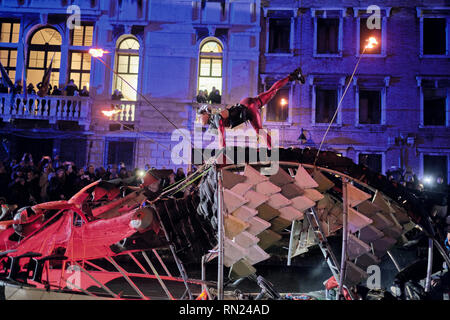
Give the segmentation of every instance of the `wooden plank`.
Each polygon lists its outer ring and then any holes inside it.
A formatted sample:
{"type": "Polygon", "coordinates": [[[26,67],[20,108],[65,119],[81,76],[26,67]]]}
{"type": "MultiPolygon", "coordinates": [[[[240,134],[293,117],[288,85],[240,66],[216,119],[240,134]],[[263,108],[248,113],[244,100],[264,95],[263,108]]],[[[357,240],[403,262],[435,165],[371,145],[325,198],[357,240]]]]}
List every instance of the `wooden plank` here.
{"type": "Polygon", "coordinates": [[[258,211],[252,208],[246,207],[248,206],[243,205],[232,213],[233,216],[242,220],[243,221],[247,221],[258,214],[258,211]]]}
{"type": "Polygon", "coordinates": [[[295,177],[295,182],[300,188],[304,189],[317,188],[319,185],[303,167],[302,165],[299,165],[296,176],[295,177]]]}
{"type": "Polygon", "coordinates": [[[248,203],[246,203],[247,206],[251,208],[255,209],[261,205],[269,200],[269,197],[252,190],[251,190],[247,192],[244,197],[248,200],[248,203]]]}
{"type": "Polygon", "coordinates": [[[322,193],[323,193],[334,187],[335,184],[330,180],[323,174],[318,170],[314,170],[311,174],[311,177],[316,181],[318,185],[317,190],[322,193]]]}
{"type": "Polygon", "coordinates": [[[265,181],[256,185],[256,192],[269,196],[281,192],[281,188],[277,186],[269,181],[265,181]]]}
{"type": "Polygon", "coordinates": [[[356,259],[356,265],[360,268],[364,270],[367,270],[368,267],[372,265],[376,265],[380,264],[381,260],[370,252],[366,253],[367,254],[362,255],[356,259]]]}
{"type": "Polygon", "coordinates": [[[353,235],[349,233],[348,240],[348,245],[347,249],[348,257],[349,260],[354,260],[362,255],[367,253],[371,251],[371,247],[353,235]]]}
{"type": "Polygon", "coordinates": [[[315,206],[316,203],[308,198],[304,196],[300,196],[295,198],[294,198],[290,201],[292,201],[292,207],[302,212],[311,208],[315,206]]]}
{"type": "Polygon", "coordinates": [[[258,171],[252,167],[253,166],[247,164],[245,167],[243,176],[244,175],[247,179],[246,182],[251,184],[256,185],[262,182],[270,180],[269,179],[269,178],[263,175],[258,171]]]}
{"type": "Polygon", "coordinates": [[[278,210],[280,213],[280,217],[284,219],[292,222],[294,220],[302,220],[304,217],[304,213],[298,210],[291,206],[286,206],[288,207],[281,208],[278,210]]]}
{"type": "Polygon", "coordinates": [[[227,189],[224,189],[223,194],[224,204],[226,212],[230,214],[235,211],[242,206],[248,203],[249,201],[245,198],[227,189]]]}
{"type": "Polygon", "coordinates": [[[390,248],[396,244],[397,240],[386,236],[382,238],[374,241],[373,243],[372,241],[372,245],[374,252],[374,254],[379,258],[383,257],[387,252],[390,248]]]}
{"type": "Polygon", "coordinates": [[[222,174],[223,178],[222,177],[223,183],[223,187],[227,189],[231,189],[235,186],[240,183],[244,183],[247,179],[248,178],[242,175],[236,174],[228,170],[222,170],[222,174]]]}
{"type": "Polygon", "coordinates": [[[265,230],[259,234],[258,233],[258,237],[260,240],[258,244],[263,250],[266,250],[271,247],[275,244],[280,240],[282,239],[282,236],[275,232],[269,229],[265,230]]]}
{"type": "Polygon", "coordinates": [[[227,215],[224,217],[224,221],[225,235],[230,239],[232,239],[249,227],[249,223],[248,223],[237,218],[232,215],[227,215]]]}
{"type": "Polygon", "coordinates": [[[226,267],[230,267],[235,263],[241,259],[247,254],[246,249],[240,246],[236,243],[225,237],[224,242],[224,264],[226,267]]]}
{"type": "Polygon", "coordinates": [[[263,231],[271,227],[271,223],[257,217],[252,217],[248,222],[250,225],[248,229],[246,231],[253,235],[257,235],[263,231]]]}
{"type": "Polygon", "coordinates": [[[282,232],[283,230],[287,228],[291,225],[291,221],[284,219],[280,217],[277,217],[271,221],[271,225],[270,230],[271,230],[278,233],[282,232]]]}
{"type": "Polygon", "coordinates": [[[236,185],[230,190],[233,192],[239,195],[245,195],[248,191],[254,187],[254,185],[249,183],[240,183],[236,185]]]}
{"type": "Polygon", "coordinates": [[[351,287],[358,284],[359,283],[363,280],[368,278],[368,274],[366,272],[350,261],[347,261],[346,266],[346,276],[344,282],[344,283],[347,287],[351,287]]]}
{"type": "Polygon", "coordinates": [[[279,193],[278,193],[270,196],[269,201],[268,199],[267,204],[276,209],[279,209],[288,206],[292,204],[291,200],[288,199],[281,194],[279,193]]]}
{"type": "Polygon", "coordinates": [[[283,186],[282,187],[281,194],[287,198],[287,199],[291,199],[295,198],[304,194],[304,190],[298,186],[294,183],[290,183],[283,186]]]}
{"type": "Polygon", "coordinates": [[[270,255],[263,250],[259,245],[255,245],[255,246],[249,248],[245,257],[251,265],[254,265],[262,261],[266,260],[270,258],[270,255]]]}
{"type": "Polygon", "coordinates": [[[278,174],[272,175],[269,178],[269,179],[272,183],[280,187],[282,187],[287,184],[293,183],[295,180],[284,170],[280,167],[277,173],[278,174]]]}
{"type": "Polygon", "coordinates": [[[259,244],[257,243],[261,240],[259,238],[253,235],[248,232],[244,231],[236,236],[234,239],[235,242],[239,245],[244,248],[248,248],[254,245],[259,244]]]}
{"type": "Polygon", "coordinates": [[[240,279],[245,278],[257,272],[257,270],[244,258],[233,264],[231,268],[230,267],[229,278],[232,280],[236,280],[240,279]]]}
{"type": "Polygon", "coordinates": [[[394,223],[389,219],[381,212],[372,216],[373,224],[373,226],[382,231],[383,231],[386,229],[394,226],[394,223]]]}
{"type": "Polygon", "coordinates": [[[363,241],[368,244],[374,241],[383,237],[384,237],[384,233],[376,228],[374,225],[369,225],[364,228],[361,229],[360,232],[359,236],[361,241],[363,241]]]}
{"type": "Polygon", "coordinates": [[[381,192],[377,192],[372,201],[375,205],[379,207],[383,212],[388,213],[391,211],[390,207],[387,201],[384,197],[381,192]]]}
{"type": "Polygon", "coordinates": [[[321,200],[324,199],[324,195],[318,191],[314,189],[305,189],[303,195],[310,199],[311,200],[316,202],[321,200]]]}
{"type": "Polygon", "coordinates": [[[348,203],[350,207],[354,207],[371,198],[371,195],[359,189],[351,184],[348,184],[347,191],[348,199],[348,203]]]}
{"type": "Polygon", "coordinates": [[[358,212],[359,212],[370,218],[371,217],[381,211],[381,209],[373,203],[370,201],[365,201],[360,204],[357,207],[358,212]]]}
{"type": "Polygon", "coordinates": [[[275,218],[281,215],[280,211],[276,209],[269,205],[269,204],[266,203],[261,205],[256,209],[258,212],[258,217],[266,221],[270,221],[275,218]]]}
{"type": "Polygon", "coordinates": [[[348,211],[348,222],[349,232],[354,233],[371,224],[373,221],[355,210],[349,206],[348,211]]]}

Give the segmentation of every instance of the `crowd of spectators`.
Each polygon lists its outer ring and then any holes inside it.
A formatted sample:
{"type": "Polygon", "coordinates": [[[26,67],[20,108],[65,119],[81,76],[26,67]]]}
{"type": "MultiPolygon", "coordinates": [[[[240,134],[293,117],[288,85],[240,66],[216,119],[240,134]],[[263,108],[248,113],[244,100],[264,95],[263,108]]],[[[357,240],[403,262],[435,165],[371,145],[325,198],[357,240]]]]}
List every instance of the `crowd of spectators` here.
{"type": "Polygon", "coordinates": [[[221,96],[220,91],[214,87],[213,87],[210,94],[209,92],[209,95],[207,90],[199,90],[199,92],[196,98],[197,103],[204,103],[217,104],[221,104],[222,97],[221,96]]]}
{"type": "MultiPolygon", "coordinates": [[[[49,87],[47,94],[49,96],[74,96],[89,97],[89,92],[86,85],[80,90],[72,78],[65,87],[60,86],[60,87],[57,86],[49,87]]],[[[10,93],[10,91],[16,94],[20,94],[24,93],[23,88],[22,81],[20,80],[16,81],[12,90],[9,90],[7,86],[0,80],[0,93],[10,93]]],[[[42,82],[39,82],[36,87],[31,83],[28,84],[26,88],[26,93],[31,96],[36,95],[43,86],[42,82]]]]}
{"type": "MultiPolygon", "coordinates": [[[[36,163],[30,154],[26,153],[20,160],[8,159],[0,163],[0,203],[11,205],[15,205],[20,208],[50,201],[68,200],[79,191],[86,186],[100,179],[107,181],[118,179],[123,179],[136,178],[137,182],[142,171],[138,169],[128,170],[123,162],[118,165],[109,165],[106,169],[102,167],[95,168],[92,164],[84,167],[77,167],[72,161],[63,161],[58,155],[53,158],[46,156],[36,163]]],[[[180,168],[177,172],[173,172],[160,181],[160,187],[164,188],[186,178],[184,171],[180,168]]],[[[184,193],[178,193],[175,197],[183,197],[184,193]]],[[[155,169],[147,165],[145,170],[155,169]]]]}

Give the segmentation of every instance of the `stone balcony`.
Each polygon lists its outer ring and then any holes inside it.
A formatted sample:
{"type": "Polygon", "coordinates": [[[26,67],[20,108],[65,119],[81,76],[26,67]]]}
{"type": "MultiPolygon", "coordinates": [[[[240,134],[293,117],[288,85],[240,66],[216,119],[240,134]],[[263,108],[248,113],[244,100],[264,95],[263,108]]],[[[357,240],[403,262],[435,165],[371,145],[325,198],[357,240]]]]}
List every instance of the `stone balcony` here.
{"type": "Polygon", "coordinates": [[[74,121],[88,130],[91,118],[91,99],[87,97],[48,96],[43,98],[33,95],[28,95],[26,99],[24,95],[16,95],[13,101],[11,94],[0,94],[0,117],[4,122],[8,122],[14,119],[41,120],[47,120],[50,124],[54,124],[58,121],[74,121]]]}
{"type": "Polygon", "coordinates": [[[0,94],[0,117],[5,122],[9,122],[14,119],[41,120],[47,120],[50,124],[54,124],[58,121],[74,121],[88,130],[93,116],[92,109],[95,103],[99,111],[117,110],[118,112],[111,117],[110,120],[128,124],[133,124],[136,120],[136,115],[140,102],[132,101],[117,101],[107,100],[96,101],[88,97],[49,96],[42,98],[35,95],[28,95],[26,99],[24,95],[17,95],[11,102],[11,94],[0,94]]]}

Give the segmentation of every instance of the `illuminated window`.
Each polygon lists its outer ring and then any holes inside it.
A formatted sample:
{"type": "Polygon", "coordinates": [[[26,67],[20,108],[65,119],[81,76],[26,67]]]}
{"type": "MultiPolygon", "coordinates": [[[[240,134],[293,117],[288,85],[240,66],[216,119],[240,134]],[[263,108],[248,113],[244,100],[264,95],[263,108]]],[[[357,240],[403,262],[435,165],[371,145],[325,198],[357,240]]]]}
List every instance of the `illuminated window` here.
{"type": "Polygon", "coordinates": [[[266,109],[266,121],[275,122],[287,122],[289,115],[289,98],[290,88],[281,88],[277,93],[275,97],[267,104],[266,109]]]}
{"type": "Polygon", "coordinates": [[[91,25],[83,25],[78,28],[76,28],[71,32],[72,36],[71,38],[72,42],[71,44],[74,46],[85,46],[89,47],[92,46],[94,27],[91,25]]]}
{"type": "Polygon", "coordinates": [[[359,56],[364,52],[364,56],[376,57],[380,57],[382,58],[387,56],[387,21],[390,16],[391,8],[387,7],[370,6],[368,9],[367,7],[361,8],[354,8],[354,13],[357,23],[357,27],[356,31],[357,35],[356,40],[356,55],[359,56]],[[378,41],[372,48],[368,48],[364,51],[368,43],[368,39],[372,37],[378,41]]]}
{"type": "Polygon", "coordinates": [[[91,57],[89,53],[85,52],[78,52],[72,51],[70,57],[70,67],[69,78],[74,80],[74,82],[81,90],[85,85],[89,91],[91,63],[91,57]]]}
{"type": "Polygon", "coordinates": [[[0,21],[0,42],[5,43],[19,43],[20,24],[19,22],[13,21],[9,21],[5,20],[7,21],[0,21]]]}
{"type": "Polygon", "coordinates": [[[217,41],[212,40],[207,42],[202,45],[200,50],[199,69],[198,90],[206,90],[209,94],[215,87],[222,95],[222,85],[223,81],[222,77],[223,73],[223,48],[217,41]]]}
{"type": "Polygon", "coordinates": [[[0,60],[2,64],[8,73],[10,79],[14,82],[16,71],[17,53],[17,49],[0,48],[0,60]]]}
{"type": "Polygon", "coordinates": [[[113,91],[117,89],[121,91],[125,100],[132,101],[137,101],[137,94],[126,82],[128,82],[133,88],[137,89],[138,85],[139,63],[139,54],[140,44],[135,38],[129,37],[120,42],[117,49],[116,62],[116,71],[119,76],[115,76],[114,86],[113,91]],[[124,78],[125,82],[120,78],[124,78]]]}
{"type": "Polygon", "coordinates": [[[377,40],[380,45],[377,45],[372,48],[368,49],[366,49],[365,54],[381,54],[382,46],[382,29],[369,29],[368,26],[368,19],[366,18],[361,18],[360,21],[360,53],[362,53],[367,45],[368,44],[367,39],[373,37],[377,40]]]}
{"type": "Polygon", "coordinates": [[[38,83],[42,81],[45,71],[49,66],[53,58],[52,71],[50,82],[52,86],[59,84],[59,72],[61,57],[61,50],[62,38],[58,31],[52,28],[43,28],[35,32],[32,36],[29,45],[27,67],[27,83],[32,83],[36,87],[38,83]]]}

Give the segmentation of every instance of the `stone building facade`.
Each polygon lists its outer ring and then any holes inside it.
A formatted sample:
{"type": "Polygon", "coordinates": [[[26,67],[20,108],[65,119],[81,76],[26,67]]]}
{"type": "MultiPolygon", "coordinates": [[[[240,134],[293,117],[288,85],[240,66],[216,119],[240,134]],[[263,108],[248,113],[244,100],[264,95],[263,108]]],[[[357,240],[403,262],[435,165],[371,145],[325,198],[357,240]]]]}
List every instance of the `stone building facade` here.
{"type": "Polygon", "coordinates": [[[200,89],[216,87],[221,93],[221,106],[235,103],[247,96],[254,96],[301,65],[308,81],[305,85],[290,83],[262,112],[265,127],[279,130],[280,146],[319,147],[338,104],[340,109],[321,147],[325,150],[334,150],[384,173],[393,166],[409,168],[420,177],[427,175],[449,177],[450,143],[449,79],[450,75],[449,37],[450,8],[445,1],[347,1],[176,0],[117,0],[113,1],[87,0],[1,0],[0,5],[1,34],[0,53],[2,63],[14,80],[38,81],[43,74],[51,56],[55,57],[52,84],[63,86],[73,77],[78,86],[88,86],[90,97],[51,97],[51,104],[37,99],[33,108],[23,99],[15,110],[8,108],[8,97],[0,94],[3,144],[9,153],[18,154],[30,147],[38,154],[48,152],[99,166],[123,161],[130,167],[180,167],[170,159],[173,147],[172,134],[177,127],[192,135],[195,125],[196,95],[200,89]],[[86,56],[90,47],[101,48],[107,51],[101,61],[86,56]],[[376,37],[380,45],[362,54],[366,38],[376,37]],[[125,97],[120,101],[110,99],[115,89],[120,89],[125,97]],[[120,111],[110,119],[101,113],[112,108],[120,111]],[[137,89],[138,94],[113,73],[119,74],[137,89]],[[72,29],[78,18],[82,29],[72,29]],[[353,78],[352,74],[359,60],[358,68],[353,78]]]}

